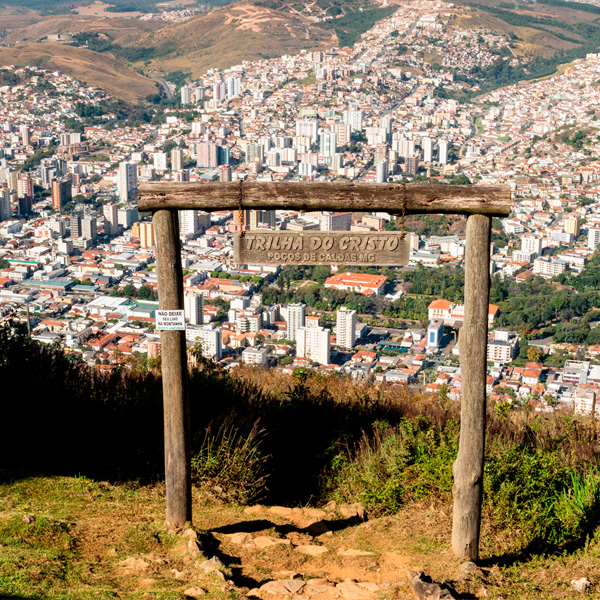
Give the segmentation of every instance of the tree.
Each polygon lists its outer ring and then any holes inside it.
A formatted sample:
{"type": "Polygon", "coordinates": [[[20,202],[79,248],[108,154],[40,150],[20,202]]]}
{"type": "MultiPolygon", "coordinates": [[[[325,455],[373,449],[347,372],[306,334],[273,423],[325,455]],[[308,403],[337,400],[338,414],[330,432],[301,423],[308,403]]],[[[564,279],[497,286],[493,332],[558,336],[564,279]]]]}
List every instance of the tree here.
{"type": "Polygon", "coordinates": [[[534,346],[529,346],[527,352],[527,359],[531,362],[536,362],[536,363],[541,361],[543,356],[543,352],[540,347],[534,346]]]}

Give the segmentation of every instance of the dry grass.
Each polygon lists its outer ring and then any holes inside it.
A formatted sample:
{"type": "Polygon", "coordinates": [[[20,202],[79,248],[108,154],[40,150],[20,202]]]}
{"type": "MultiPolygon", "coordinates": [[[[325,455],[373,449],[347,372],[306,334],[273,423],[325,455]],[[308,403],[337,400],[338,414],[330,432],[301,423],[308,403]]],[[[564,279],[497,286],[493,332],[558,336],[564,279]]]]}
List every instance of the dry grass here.
{"type": "Polygon", "coordinates": [[[599,598],[600,564],[600,540],[596,534],[581,551],[559,556],[513,556],[505,553],[506,542],[484,517],[482,540],[482,574],[461,579],[460,562],[453,557],[450,549],[451,507],[449,502],[422,502],[406,506],[395,515],[353,524],[331,521],[332,534],[323,534],[315,542],[325,545],[330,552],[317,558],[301,555],[289,546],[275,546],[259,551],[244,550],[227,539],[227,534],[240,531],[291,539],[293,543],[315,543],[301,522],[265,513],[246,514],[238,507],[201,500],[197,489],[194,495],[194,523],[204,547],[204,555],[194,560],[185,549],[185,538],[167,532],[163,524],[164,499],[162,486],[141,487],[95,482],[82,478],[31,478],[0,486],[0,594],[14,597],[74,600],[103,597],[136,598],[148,593],[165,600],[184,598],[183,591],[194,584],[206,589],[208,598],[241,598],[250,589],[270,579],[284,577],[281,572],[294,571],[303,578],[326,577],[335,582],[350,578],[365,581],[398,583],[400,598],[411,594],[406,569],[421,568],[438,580],[451,579],[460,593],[482,595],[485,588],[487,598],[535,600],[574,597],[568,581],[585,576],[594,584],[586,598],[599,598]],[[216,554],[233,570],[233,584],[226,584],[197,571],[198,562],[216,554]],[[366,557],[340,557],[336,551],[349,548],[373,552],[366,557]],[[144,569],[123,567],[126,558],[142,559],[147,565],[144,569]],[[32,525],[21,519],[26,513],[36,517],[32,525]]]}
{"type": "Polygon", "coordinates": [[[83,48],[78,48],[56,44],[46,43],[42,44],[22,44],[15,47],[0,47],[0,66],[12,65],[23,66],[38,66],[52,70],[58,70],[88,85],[95,86],[103,89],[113,97],[130,103],[138,101],[149,95],[158,92],[155,83],[132,69],[127,67],[109,55],[96,53],[83,48]]]}

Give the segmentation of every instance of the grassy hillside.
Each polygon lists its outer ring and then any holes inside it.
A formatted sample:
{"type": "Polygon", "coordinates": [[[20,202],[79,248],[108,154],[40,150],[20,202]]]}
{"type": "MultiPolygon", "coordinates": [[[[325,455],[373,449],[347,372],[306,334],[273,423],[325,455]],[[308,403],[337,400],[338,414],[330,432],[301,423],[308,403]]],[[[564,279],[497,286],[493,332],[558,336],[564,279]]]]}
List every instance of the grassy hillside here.
{"type": "Polygon", "coordinates": [[[226,67],[247,60],[278,56],[288,53],[296,53],[303,49],[324,49],[336,44],[337,40],[334,33],[299,16],[263,7],[258,7],[248,2],[239,2],[223,9],[199,16],[183,23],[166,27],[149,35],[133,33],[119,37],[118,44],[127,47],[172,47],[172,51],[160,57],[135,62],[150,69],[191,72],[193,77],[198,77],[211,67],[226,67]]]}
{"type": "Polygon", "coordinates": [[[151,79],[144,77],[131,68],[124,65],[109,55],[100,55],[89,50],[56,44],[43,43],[45,44],[21,44],[17,47],[0,47],[0,65],[37,66],[52,70],[58,70],[79,80],[89,85],[102,88],[113,97],[129,103],[141,100],[150,94],[156,93],[157,89],[155,84],[151,79]]]}
{"type": "Polygon", "coordinates": [[[565,62],[594,51],[600,46],[600,7],[576,2],[565,2],[561,0],[547,0],[538,3],[508,2],[501,0],[463,0],[458,3],[468,10],[458,20],[460,25],[471,28],[484,27],[512,37],[512,49],[516,55],[528,60],[538,58],[554,59],[559,62],[565,62]]]}
{"type": "Polygon", "coordinates": [[[103,597],[135,598],[148,591],[163,599],[181,598],[191,585],[201,586],[210,598],[242,598],[248,590],[292,570],[302,578],[323,577],[334,583],[350,578],[379,584],[387,580],[398,585],[378,598],[407,597],[409,591],[405,568],[422,567],[437,579],[451,578],[460,593],[497,598],[541,599],[574,597],[568,582],[586,576],[593,584],[589,598],[600,593],[600,480],[598,446],[600,426],[596,420],[577,419],[566,413],[542,415],[505,406],[489,406],[480,571],[465,578],[450,551],[452,464],[457,452],[459,406],[445,397],[409,394],[403,389],[356,385],[342,378],[325,378],[298,372],[291,378],[251,368],[230,375],[207,365],[190,373],[190,390],[194,493],[194,524],[200,533],[201,551],[196,557],[187,550],[188,540],[164,528],[161,383],[159,374],[137,364],[111,374],[95,372],[4,328],[0,329],[0,377],[22,382],[18,403],[6,393],[0,400],[0,596],[70,600],[103,597]],[[261,510],[245,513],[241,505],[260,501],[266,505],[323,506],[334,500],[337,507],[317,516],[328,527],[310,527],[309,513],[261,510]],[[245,532],[253,541],[258,535],[289,541],[264,549],[237,545],[226,535],[245,532]],[[216,555],[228,566],[229,584],[202,573],[198,562],[216,555]],[[342,508],[358,501],[366,507],[369,521],[347,517],[342,508]],[[303,544],[322,544],[328,551],[315,559],[294,550],[303,544]],[[337,552],[350,549],[370,552],[362,557],[344,557],[337,552]]]}

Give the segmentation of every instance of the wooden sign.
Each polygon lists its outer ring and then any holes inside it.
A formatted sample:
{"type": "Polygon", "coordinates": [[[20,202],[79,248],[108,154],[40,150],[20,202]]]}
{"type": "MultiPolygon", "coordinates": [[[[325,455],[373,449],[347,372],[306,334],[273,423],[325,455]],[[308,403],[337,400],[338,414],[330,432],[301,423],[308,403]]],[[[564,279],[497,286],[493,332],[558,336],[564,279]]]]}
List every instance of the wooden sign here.
{"type": "Polygon", "coordinates": [[[391,265],[403,266],[409,262],[409,237],[402,238],[400,232],[378,232],[366,233],[313,231],[299,232],[277,231],[247,231],[242,234],[236,233],[234,240],[234,259],[237,264],[281,264],[330,265],[370,265],[374,266],[391,265]]]}

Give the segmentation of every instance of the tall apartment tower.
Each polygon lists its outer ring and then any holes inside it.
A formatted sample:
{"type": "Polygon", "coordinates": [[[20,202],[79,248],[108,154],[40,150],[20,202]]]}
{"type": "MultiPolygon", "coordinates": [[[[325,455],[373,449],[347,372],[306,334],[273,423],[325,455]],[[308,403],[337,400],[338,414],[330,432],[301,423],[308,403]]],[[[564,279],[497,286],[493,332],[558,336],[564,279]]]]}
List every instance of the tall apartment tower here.
{"type": "Polygon", "coordinates": [[[203,296],[199,294],[186,294],[184,297],[184,314],[189,323],[193,325],[203,325],[203,296]]]}
{"type": "Polygon", "coordinates": [[[121,203],[127,203],[129,200],[134,198],[138,185],[137,166],[135,163],[127,162],[122,162],[119,166],[118,182],[117,187],[118,187],[119,199],[121,203]]]}
{"type": "Polygon", "coordinates": [[[190,236],[194,236],[199,230],[198,217],[198,211],[194,210],[184,210],[179,212],[178,210],[180,235],[182,238],[186,238],[190,236]]]}
{"type": "Polygon", "coordinates": [[[336,335],[337,345],[347,349],[353,348],[356,340],[356,311],[347,309],[346,307],[341,307],[336,314],[336,335]]]}
{"type": "Polygon", "coordinates": [[[88,215],[81,220],[81,236],[85,239],[95,240],[97,237],[97,222],[96,218],[88,215]]]}
{"type": "Polygon", "coordinates": [[[213,142],[200,142],[197,146],[197,167],[202,168],[216,168],[218,165],[218,153],[217,144],[213,142]]]}
{"type": "Polygon", "coordinates": [[[29,146],[30,144],[30,133],[29,129],[27,125],[24,124],[19,127],[19,132],[21,136],[23,146],[29,146]]]}
{"type": "Polygon", "coordinates": [[[171,152],[171,165],[173,171],[179,171],[183,169],[183,149],[178,147],[174,147],[171,152]]]}
{"type": "Polygon", "coordinates": [[[58,179],[53,179],[51,183],[51,190],[52,206],[54,210],[60,211],[64,205],[71,201],[72,197],[72,182],[69,176],[58,179]]]}
{"type": "Polygon", "coordinates": [[[80,213],[72,213],[70,216],[70,234],[73,239],[82,237],[82,219],[80,213]]]}
{"type": "Polygon", "coordinates": [[[119,231],[118,214],[118,205],[114,203],[103,205],[103,211],[105,227],[104,228],[106,235],[117,235],[119,231]]]}
{"type": "Polygon", "coordinates": [[[329,364],[330,354],[330,330],[322,327],[301,327],[297,329],[296,336],[297,346],[296,351],[297,357],[304,358],[323,364],[329,364]]]}
{"type": "Polygon", "coordinates": [[[143,221],[145,222],[140,222],[139,226],[140,236],[139,235],[140,243],[140,247],[143,248],[154,247],[154,233],[153,226],[152,222],[148,221],[143,221]]]}
{"type": "Polygon", "coordinates": [[[580,227],[579,218],[576,216],[568,216],[564,218],[564,229],[566,233],[571,233],[575,239],[578,237],[580,232],[580,227]]]}
{"type": "Polygon", "coordinates": [[[11,194],[10,190],[4,188],[0,188],[0,221],[9,219],[11,216],[11,203],[10,205],[11,194]]]}
{"type": "Polygon", "coordinates": [[[422,139],[423,159],[424,162],[431,163],[433,160],[433,141],[430,137],[426,137],[422,139]]]}
{"type": "Polygon", "coordinates": [[[295,304],[289,304],[287,308],[287,336],[289,340],[295,341],[297,330],[305,326],[305,315],[306,305],[301,303],[297,303],[295,304]]]}
{"type": "Polygon", "coordinates": [[[443,139],[438,141],[438,163],[443,164],[448,164],[449,141],[443,139]]]}

